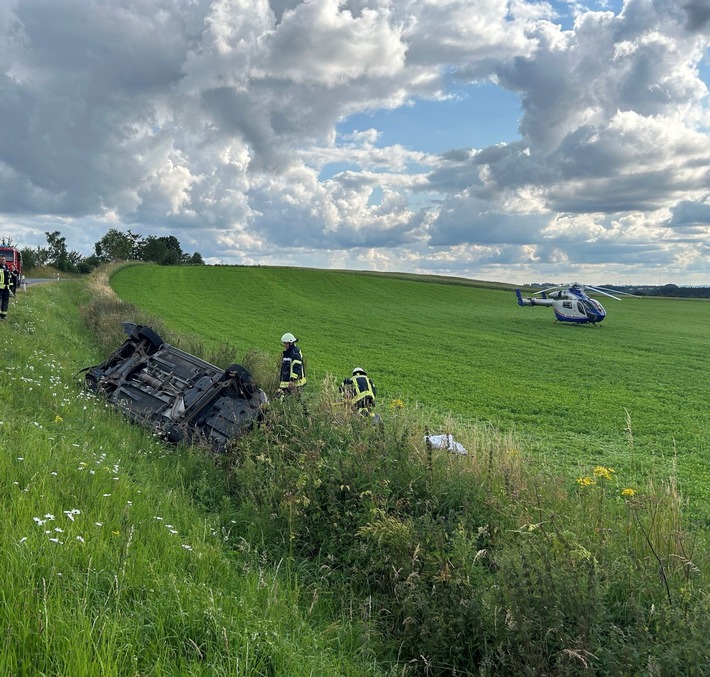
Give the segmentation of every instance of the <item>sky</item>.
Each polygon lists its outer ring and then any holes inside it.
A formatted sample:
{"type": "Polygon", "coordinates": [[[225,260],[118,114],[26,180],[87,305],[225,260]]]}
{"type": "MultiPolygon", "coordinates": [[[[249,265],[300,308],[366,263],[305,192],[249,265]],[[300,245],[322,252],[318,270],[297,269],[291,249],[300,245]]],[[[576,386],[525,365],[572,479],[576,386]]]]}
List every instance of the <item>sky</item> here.
{"type": "Polygon", "coordinates": [[[60,231],[69,248],[87,257],[110,228],[145,236],[175,235],[186,253],[199,252],[208,264],[272,265],[435,274],[514,283],[653,284],[710,285],[710,0],[58,0],[0,0],[0,234],[21,247],[46,246],[46,232],[60,231]]]}

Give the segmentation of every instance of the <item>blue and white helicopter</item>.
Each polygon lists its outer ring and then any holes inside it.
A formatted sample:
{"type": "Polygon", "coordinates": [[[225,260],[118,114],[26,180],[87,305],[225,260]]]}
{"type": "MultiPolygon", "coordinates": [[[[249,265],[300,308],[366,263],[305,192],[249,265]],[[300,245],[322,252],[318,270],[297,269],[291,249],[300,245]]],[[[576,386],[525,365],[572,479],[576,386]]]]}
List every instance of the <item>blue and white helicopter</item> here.
{"type": "Polygon", "coordinates": [[[596,325],[606,317],[606,312],[601,303],[587,294],[586,290],[607,296],[616,300],[622,300],[613,294],[631,296],[635,295],[624,292],[575,283],[568,286],[557,286],[536,292],[540,297],[523,297],[520,290],[516,289],[518,303],[521,307],[530,306],[552,306],[557,321],[578,324],[589,324],[596,325]]]}

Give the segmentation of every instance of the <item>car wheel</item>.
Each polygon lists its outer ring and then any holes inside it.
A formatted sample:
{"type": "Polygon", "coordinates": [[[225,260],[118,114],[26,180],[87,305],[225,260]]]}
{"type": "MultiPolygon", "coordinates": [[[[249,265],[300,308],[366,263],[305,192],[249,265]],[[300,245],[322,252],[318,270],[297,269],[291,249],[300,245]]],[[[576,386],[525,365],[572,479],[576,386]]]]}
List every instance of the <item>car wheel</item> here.
{"type": "Polygon", "coordinates": [[[173,444],[177,444],[184,439],[184,435],[180,429],[173,425],[169,425],[165,430],[165,434],[166,438],[169,442],[173,444]]]}
{"type": "Polygon", "coordinates": [[[152,354],[158,350],[164,343],[163,339],[155,331],[148,327],[140,327],[137,332],[139,339],[146,342],[149,347],[148,353],[152,354]]]}
{"type": "Polygon", "coordinates": [[[85,384],[90,390],[94,392],[98,392],[99,388],[99,380],[97,376],[90,372],[85,375],[85,384]]]}
{"type": "Polygon", "coordinates": [[[238,364],[231,364],[225,371],[221,380],[226,381],[231,378],[235,379],[237,389],[241,391],[244,396],[248,398],[252,397],[257,388],[254,378],[246,368],[238,364]]]}

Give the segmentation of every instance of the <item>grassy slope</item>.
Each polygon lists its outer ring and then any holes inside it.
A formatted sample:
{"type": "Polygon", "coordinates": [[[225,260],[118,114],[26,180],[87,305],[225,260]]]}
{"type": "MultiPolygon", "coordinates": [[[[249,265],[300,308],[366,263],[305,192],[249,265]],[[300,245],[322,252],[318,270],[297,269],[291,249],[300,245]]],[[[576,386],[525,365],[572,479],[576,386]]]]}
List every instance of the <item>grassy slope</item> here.
{"type": "Polygon", "coordinates": [[[301,608],[298,591],[285,578],[289,565],[271,568],[234,529],[224,477],[211,458],[187,449],[167,448],[140,427],[129,424],[118,413],[85,394],[78,370],[102,360],[79,315],[76,304],[86,302],[83,283],[64,282],[33,287],[11,304],[9,319],[0,325],[0,356],[4,373],[0,383],[0,546],[3,564],[0,579],[0,625],[5,630],[0,645],[0,674],[91,675],[233,675],[374,674],[373,666],[357,658],[358,651],[347,624],[335,623],[327,608],[322,616],[313,600],[313,615],[301,608]]]}
{"type": "Polygon", "coordinates": [[[201,336],[208,343],[233,345],[237,356],[253,348],[270,354],[277,365],[282,332],[291,331],[298,335],[314,382],[330,373],[341,379],[356,364],[369,369],[385,399],[398,397],[431,409],[432,420],[441,419],[449,412],[461,418],[489,421],[506,429],[514,429],[523,437],[525,446],[582,475],[593,464],[612,465],[628,474],[656,469],[663,476],[669,475],[676,455],[681,488],[696,501],[705,501],[708,473],[710,413],[706,405],[710,397],[705,333],[710,313],[707,302],[664,299],[605,300],[609,316],[600,327],[555,324],[550,309],[518,307],[512,292],[460,284],[445,284],[347,272],[278,268],[168,268],[140,266],[123,269],[111,281],[121,297],[160,317],[178,334],[201,336]]]}

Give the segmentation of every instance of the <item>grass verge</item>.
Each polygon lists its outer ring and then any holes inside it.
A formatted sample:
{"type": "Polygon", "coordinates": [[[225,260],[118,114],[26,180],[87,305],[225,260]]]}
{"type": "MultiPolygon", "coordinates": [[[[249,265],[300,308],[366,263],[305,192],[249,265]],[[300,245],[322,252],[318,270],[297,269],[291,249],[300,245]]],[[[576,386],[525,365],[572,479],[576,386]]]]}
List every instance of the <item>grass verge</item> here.
{"type": "Polygon", "coordinates": [[[13,302],[8,319],[0,328],[3,378],[0,382],[0,493],[4,518],[0,527],[3,573],[0,582],[0,623],[5,630],[0,645],[0,673],[7,675],[37,674],[52,675],[226,675],[381,674],[361,642],[357,626],[318,607],[303,609],[298,585],[287,585],[278,565],[244,539],[232,519],[234,509],[221,472],[209,456],[190,448],[168,448],[138,426],[133,426],[83,390],[79,369],[100,361],[103,352],[83,321],[78,307],[111,302],[76,281],[33,288],[13,302]]]}

